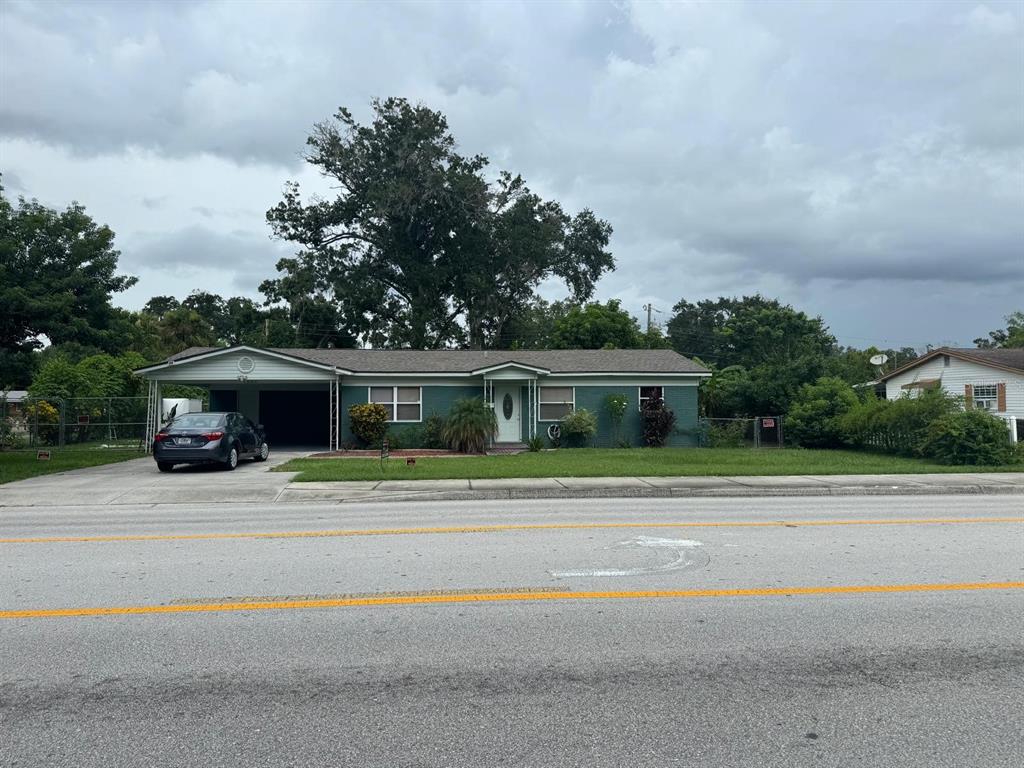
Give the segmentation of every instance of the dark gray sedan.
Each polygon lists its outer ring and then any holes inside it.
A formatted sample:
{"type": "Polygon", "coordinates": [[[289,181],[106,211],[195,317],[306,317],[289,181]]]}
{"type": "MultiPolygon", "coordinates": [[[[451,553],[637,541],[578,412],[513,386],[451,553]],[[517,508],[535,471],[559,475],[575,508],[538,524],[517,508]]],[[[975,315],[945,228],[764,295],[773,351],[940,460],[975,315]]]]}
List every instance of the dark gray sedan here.
{"type": "Polygon", "coordinates": [[[257,461],[265,461],[270,453],[263,425],[257,425],[240,413],[232,412],[205,412],[184,414],[176,417],[155,435],[153,445],[153,454],[160,472],[169,472],[176,464],[193,464],[218,463],[228,470],[233,470],[241,458],[251,458],[257,461]]]}

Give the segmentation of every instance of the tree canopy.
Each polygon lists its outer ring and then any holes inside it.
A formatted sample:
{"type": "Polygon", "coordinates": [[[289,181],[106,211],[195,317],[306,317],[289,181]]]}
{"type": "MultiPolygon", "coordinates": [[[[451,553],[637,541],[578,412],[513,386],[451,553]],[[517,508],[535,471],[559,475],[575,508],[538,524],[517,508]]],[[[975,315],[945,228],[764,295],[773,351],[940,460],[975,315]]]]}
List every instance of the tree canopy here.
{"type": "Polygon", "coordinates": [[[117,273],[119,253],[113,246],[114,234],[108,227],[96,224],[79,204],[73,204],[60,213],[35,201],[19,198],[16,207],[4,196],[0,186],[0,308],[0,385],[24,384],[26,354],[45,345],[42,336],[52,344],[75,343],[113,350],[121,343],[120,313],[111,303],[111,295],[124,291],[136,282],[136,278],[117,273]]]}
{"type": "Polygon", "coordinates": [[[618,300],[611,300],[604,304],[593,302],[585,305],[571,307],[566,314],[555,322],[550,342],[551,348],[564,349],[638,348],[643,346],[643,338],[637,320],[623,309],[618,300]]]}
{"type": "Polygon", "coordinates": [[[674,348],[681,353],[697,357],[717,370],[730,372],[708,384],[709,394],[705,404],[710,406],[709,415],[768,415],[784,413],[802,384],[814,381],[825,373],[827,360],[836,352],[836,342],[820,317],[812,317],[776,300],[756,295],[739,298],[724,297],[692,303],[684,300],[675,305],[668,327],[668,334],[674,348]]]}
{"type": "Polygon", "coordinates": [[[308,140],[306,158],[339,190],[334,198],[302,200],[298,183],[287,184],[283,200],[266,214],[275,235],[300,246],[296,256],[278,262],[279,277],[260,286],[266,295],[294,304],[297,297],[320,300],[337,307],[342,325],[362,341],[378,346],[429,348],[460,344],[480,349],[501,336],[504,325],[533,300],[539,283],[556,278],[564,283],[574,304],[589,300],[598,279],[615,264],[607,248],[612,227],[587,209],[570,216],[556,201],[545,201],[529,189],[522,178],[503,171],[492,184],[487,178],[488,159],[480,155],[461,156],[443,114],[398,98],[372,101],[373,119],[369,125],[359,124],[347,109],[341,108],[332,120],[317,124],[308,140]]]}
{"type": "Polygon", "coordinates": [[[984,349],[1009,348],[1024,348],[1024,311],[1016,311],[1005,317],[1007,326],[1005,330],[999,329],[989,332],[987,339],[983,337],[974,339],[975,346],[984,349]]]}

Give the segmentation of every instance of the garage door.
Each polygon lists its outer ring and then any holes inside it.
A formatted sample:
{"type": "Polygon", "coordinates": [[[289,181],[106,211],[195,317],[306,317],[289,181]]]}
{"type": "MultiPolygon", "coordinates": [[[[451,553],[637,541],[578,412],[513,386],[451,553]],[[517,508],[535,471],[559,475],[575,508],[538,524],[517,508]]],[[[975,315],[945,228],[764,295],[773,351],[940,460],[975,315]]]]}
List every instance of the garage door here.
{"type": "Polygon", "coordinates": [[[260,422],[264,425],[271,447],[297,446],[327,448],[329,444],[329,393],[325,387],[323,391],[288,391],[264,390],[260,392],[259,403],[260,422]]]}

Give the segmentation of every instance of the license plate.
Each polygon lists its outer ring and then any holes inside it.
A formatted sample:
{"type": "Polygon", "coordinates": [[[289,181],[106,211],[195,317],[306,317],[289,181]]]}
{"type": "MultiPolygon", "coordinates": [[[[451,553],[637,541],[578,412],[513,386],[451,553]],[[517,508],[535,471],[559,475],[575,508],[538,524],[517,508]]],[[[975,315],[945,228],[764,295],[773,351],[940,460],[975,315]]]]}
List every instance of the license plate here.
{"type": "Polygon", "coordinates": [[[179,437],[175,439],[175,445],[191,445],[192,440],[188,437],[179,437]]]}

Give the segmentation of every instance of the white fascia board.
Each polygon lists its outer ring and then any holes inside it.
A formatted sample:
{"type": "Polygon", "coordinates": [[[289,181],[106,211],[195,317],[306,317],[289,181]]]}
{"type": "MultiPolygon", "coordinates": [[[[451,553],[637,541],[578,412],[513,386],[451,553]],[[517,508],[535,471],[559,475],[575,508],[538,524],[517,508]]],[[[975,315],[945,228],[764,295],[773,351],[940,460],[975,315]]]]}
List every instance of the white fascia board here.
{"type": "MultiPolygon", "coordinates": [[[[689,373],[675,372],[670,373],[646,372],[593,372],[589,373],[569,372],[550,373],[538,369],[538,374],[553,378],[580,378],[584,377],[595,378],[609,377],[644,378],[658,379],[667,378],[672,379],[709,378],[713,375],[709,372],[703,373],[693,372],[689,373]]],[[[359,378],[415,378],[419,379],[436,378],[475,378],[484,374],[481,370],[470,372],[383,372],[362,371],[356,372],[342,372],[347,376],[359,378]]]]}
{"type": "Polygon", "coordinates": [[[344,372],[344,375],[359,378],[414,378],[418,379],[427,378],[471,378],[475,374],[464,372],[431,372],[427,373],[423,372],[386,372],[361,371],[357,372],[344,372]]]}
{"type": "Polygon", "coordinates": [[[482,375],[505,369],[512,368],[529,371],[536,374],[549,375],[551,372],[547,369],[511,361],[504,363],[498,364],[485,368],[478,369],[471,372],[470,375],[482,375]]]}
{"type": "Polygon", "coordinates": [[[338,375],[351,375],[350,371],[338,368],[329,364],[319,363],[296,356],[284,354],[269,350],[245,345],[237,345],[208,352],[134,370],[135,374],[139,375],[197,362],[230,353],[240,352],[270,357],[322,370],[330,371],[338,375]]]}
{"type": "Polygon", "coordinates": [[[553,378],[612,377],[647,378],[710,378],[713,373],[685,372],[643,372],[636,371],[632,372],[565,372],[548,374],[553,378]]]}

